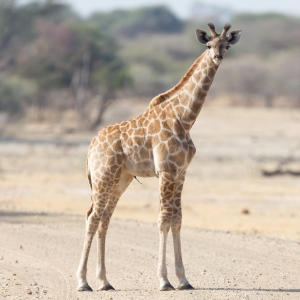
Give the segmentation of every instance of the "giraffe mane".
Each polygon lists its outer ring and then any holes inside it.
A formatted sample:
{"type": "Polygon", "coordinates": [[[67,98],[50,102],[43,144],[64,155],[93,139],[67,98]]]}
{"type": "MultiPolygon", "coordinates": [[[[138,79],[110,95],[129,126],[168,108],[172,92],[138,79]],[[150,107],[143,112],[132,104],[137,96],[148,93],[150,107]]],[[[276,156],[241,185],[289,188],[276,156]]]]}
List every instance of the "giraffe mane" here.
{"type": "Polygon", "coordinates": [[[158,95],[151,100],[147,109],[147,110],[151,110],[153,107],[158,105],[164,102],[181,90],[183,86],[187,83],[190,78],[199,64],[202,60],[206,52],[205,50],[200,57],[198,57],[179,82],[172,88],[165,92],[158,95]]]}

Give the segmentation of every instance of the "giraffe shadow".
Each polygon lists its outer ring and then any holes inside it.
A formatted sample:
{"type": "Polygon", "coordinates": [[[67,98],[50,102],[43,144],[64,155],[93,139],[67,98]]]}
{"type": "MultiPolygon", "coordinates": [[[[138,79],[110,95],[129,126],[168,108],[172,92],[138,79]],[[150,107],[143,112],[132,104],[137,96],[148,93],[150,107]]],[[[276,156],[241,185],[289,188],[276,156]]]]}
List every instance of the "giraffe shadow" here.
{"type": "MultiPolygon", "coordinates": [[[[260,289],[234,288],[195,288],[194,287],[194,291],[225,291],[242,292],[266,292],[285,293],[300,293],[300,288],[298,289],[268,289],[264,288],[260,289]]],[[[115,290],[105,291],[106,292],[116,293],[125,292],[131,292],[144,291],[141,289],[128,289],[124,290],[119,289],[115,290]]],[[[172,292],[179,292],[183,293],[187,291],[187,290],[181,290],[176,289],[172,292]]],[[[104,292],[99,290],[95,290],[95,292],[104,292]]],[[[145,292],[150,290],[144,290],[145,292]]],[[[189,291],[193,291],[193,290],[188,290],[189,291]]]]}
{"type": "Polygon", "coordinates": [[[22,217],[39,216],[46,216],[49,214],[45,213],[33,212],[13,211],[8,211],[0,210],[0,217],[22,217]]]}
{"type": "Polygon", "coordinates": [[[0,216],[1,222],[12,223],[29,223],[33,222],[37,218],[46,218],[48,219],[59,216],[59,214],[52,213],[36,212],[13,211],[0,210],[0,216]]]}
{"type": "Polygon", "coordinates": [[[210,291],[232,291],[251,292],[268,292],[287,293],[300,293],[300,288],[298,289],[268,289],[264,288],[258,289],[252,288],[254,289],[232,288],[195,288],[195,290],[210,291]]]}

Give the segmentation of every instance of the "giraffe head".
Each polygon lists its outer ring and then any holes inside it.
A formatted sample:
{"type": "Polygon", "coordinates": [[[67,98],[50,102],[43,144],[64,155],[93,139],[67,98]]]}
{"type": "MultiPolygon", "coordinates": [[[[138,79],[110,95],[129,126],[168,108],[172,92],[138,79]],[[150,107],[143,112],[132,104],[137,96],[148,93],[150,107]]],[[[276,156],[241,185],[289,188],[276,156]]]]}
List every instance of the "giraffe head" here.
{"type": "Polygon", "coordinates": [[[211,37],[204,30],[198,29],[196,31],[196,36],[200,43],[206,44],[209,51],[210,56],[215,64],[219,65],[225,57],[230,46],[237,43],[239,41],[241,34],[242,30],[238,30],[232,31],[228,36],[227,33],[231,26],[230,24],[226,24],[222,31],[219,35],[215,30],[215,26],[210,22],[208,25],[210,29],[211,37]]]}

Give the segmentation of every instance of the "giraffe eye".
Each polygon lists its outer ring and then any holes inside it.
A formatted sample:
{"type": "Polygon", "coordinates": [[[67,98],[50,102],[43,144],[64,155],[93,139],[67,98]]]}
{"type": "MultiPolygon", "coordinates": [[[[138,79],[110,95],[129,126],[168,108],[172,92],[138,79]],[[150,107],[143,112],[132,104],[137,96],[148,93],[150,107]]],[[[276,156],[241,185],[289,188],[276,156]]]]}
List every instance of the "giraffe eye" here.
{"type": "Polygon", "coordinates": [[[230,47],[231,46],[228,46],[224,47],[228,50],[230,47]]]}
{"type": "Polygon", "coordinates": [[[211,46],[209,45],[206,46],[208,47],[206,48],[211,49],[211,46]]]}

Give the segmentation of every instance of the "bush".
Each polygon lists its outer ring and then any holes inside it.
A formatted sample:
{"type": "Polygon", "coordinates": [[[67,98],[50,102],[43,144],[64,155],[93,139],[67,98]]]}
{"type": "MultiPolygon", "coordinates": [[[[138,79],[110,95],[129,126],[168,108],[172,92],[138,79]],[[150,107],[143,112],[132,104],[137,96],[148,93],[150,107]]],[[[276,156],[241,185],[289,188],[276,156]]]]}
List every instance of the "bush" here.
{"type": "Polygon", "coordinates": [[[24,104],[29,101],[34,91],[34,87],[26,82],[17,78],[8,78],[1,74],[0,79],[0,112],[5,112],[11,115],[19,115],[23,113],[24,109],[24,104]]]}

